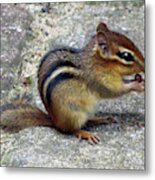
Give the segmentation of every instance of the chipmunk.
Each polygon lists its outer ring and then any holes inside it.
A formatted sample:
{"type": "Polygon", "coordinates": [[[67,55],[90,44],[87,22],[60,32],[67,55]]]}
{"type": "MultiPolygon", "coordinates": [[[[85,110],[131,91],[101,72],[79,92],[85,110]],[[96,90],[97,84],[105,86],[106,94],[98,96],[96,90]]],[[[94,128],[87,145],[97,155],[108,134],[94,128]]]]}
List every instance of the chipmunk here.
{"type": "Polygon", "coordinates": [[[60,48],[49,51],[41,60],[38,72],[38,87],[41,98],[47,112],[47,113],[42,112],[41,110],[28,104],[19,102],[7,104],[2,106],[1,124],[5,126],[16,127],[45,126],[53,127],[65,133],[69,133],[73,134],[79,138],[83,138],[87,140],[92,144],[96,144],[101,140],[98,136],[81,128],[89,122],[100,123],[108,117],[98,118],[91,118],[94,113],[96,105],[98,104],[99,100],[106,98],[115,98],[131,91],[138,91],[140,92],[144,90],[144,80],[139,73],[144,72],[144,57],[131,40],[124,35],[110,30],[105,23],[102,22],[97,25],[96,33],[90,40],[86,46],[82,50],[71,48],[60,48]],[[128,79],[126,78],[134,74],[136,78],[128,79]]]}

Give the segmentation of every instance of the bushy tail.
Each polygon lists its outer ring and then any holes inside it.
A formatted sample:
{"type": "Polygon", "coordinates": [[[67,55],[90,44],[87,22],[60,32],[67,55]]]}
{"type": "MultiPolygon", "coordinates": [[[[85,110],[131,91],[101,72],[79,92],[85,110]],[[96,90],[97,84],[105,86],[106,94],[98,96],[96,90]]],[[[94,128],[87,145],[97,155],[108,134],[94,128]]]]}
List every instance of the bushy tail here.
{"type": "Polygon", "coordinates": [[[1,105],[0,112],[1,116],[0,117],[1,126],[4,127],[21,129],[33,126],[53,126],[50,116],[45,113],[38,108],[26,103],[22,102],[15,102],[13,103],[7,103],[3,105],[1,105]]]}

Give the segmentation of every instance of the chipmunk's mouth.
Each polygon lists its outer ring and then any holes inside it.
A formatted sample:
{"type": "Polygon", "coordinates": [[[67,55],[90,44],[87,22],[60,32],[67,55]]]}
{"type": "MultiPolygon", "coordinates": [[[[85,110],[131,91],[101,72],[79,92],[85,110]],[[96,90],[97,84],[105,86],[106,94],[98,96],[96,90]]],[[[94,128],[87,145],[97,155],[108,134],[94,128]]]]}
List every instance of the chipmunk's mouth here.
{"type": "Polygon", "coordinates": [[[144,73],[136,73],[138,74],[127,75],[123,76],[123,82],[127,84],[128,83],[135,82],[135,81],[140,83],[140,82],[144,81],[144,73]]]}

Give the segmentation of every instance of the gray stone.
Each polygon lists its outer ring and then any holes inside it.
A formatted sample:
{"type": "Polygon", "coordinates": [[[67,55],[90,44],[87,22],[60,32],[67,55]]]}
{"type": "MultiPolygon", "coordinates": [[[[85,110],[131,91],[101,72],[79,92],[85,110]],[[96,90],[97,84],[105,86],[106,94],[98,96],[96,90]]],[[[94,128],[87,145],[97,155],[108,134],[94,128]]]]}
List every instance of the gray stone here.
{"type": "Polygon", "coordinates": [[[19,8],[12,4],[1,4],[1,97],[9,96],[8,95],[8,93],[12,88],[16,78],[18,77],[17,71],[22,59],[20,59],[20,54],[24,44],[25,38],[26,40],[27,31],[32,19],[30,15],[25,9],[19,8]]]}

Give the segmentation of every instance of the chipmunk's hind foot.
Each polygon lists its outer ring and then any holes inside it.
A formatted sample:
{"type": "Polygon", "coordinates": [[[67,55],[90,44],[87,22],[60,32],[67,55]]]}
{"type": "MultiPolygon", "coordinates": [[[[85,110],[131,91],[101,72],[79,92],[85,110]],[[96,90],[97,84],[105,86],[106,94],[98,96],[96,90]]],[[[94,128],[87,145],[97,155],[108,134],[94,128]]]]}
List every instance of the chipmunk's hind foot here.
{"type": "Polygon", "coordinates": [[[88,131],[82,130],[78,130],[74,132],[74,135],[80,139],[86,139],[90,144],[95,145],[93,144],[98,144],[100,142],[100,138],[96,135],[95,135],[92,133],[88,131]]]}

